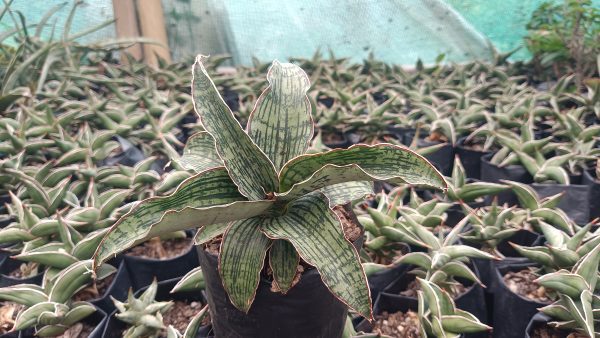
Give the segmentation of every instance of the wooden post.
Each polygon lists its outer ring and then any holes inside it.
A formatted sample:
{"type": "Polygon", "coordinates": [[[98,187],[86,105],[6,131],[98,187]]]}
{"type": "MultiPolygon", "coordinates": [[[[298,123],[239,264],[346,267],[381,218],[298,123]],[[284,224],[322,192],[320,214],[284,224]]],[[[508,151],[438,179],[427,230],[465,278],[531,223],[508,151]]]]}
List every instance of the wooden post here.
{"type": "Polygon", "coordinates": [[[144,52],[144,59],[147,64],[154,66],[158,64],[156,56],[157,55],[169,62],[171,61],[170,53],[164,18],[164,14],[162,9],[161,0],[137,0],[137,11],[140,30],[143,37],[155,40],[162,45],[150,44],[144,44],[143,48],[144,52]]]}
{"type": "MultiPolygon", "coordinates": [[[[113,10],[116,21],[115,25],[116,29],[117,37],[122,38],[135,38],[140,36],[136,12],[135,0],[113,0],[113,10]]],[[[143,54],[142,46],[140,44],[136,44],[126,49],[126,52],[130,54],[138,60],[142,60],[143,54]]],[[[121,60],[126,63],[126,58],[122,57],[121,60]]]]}

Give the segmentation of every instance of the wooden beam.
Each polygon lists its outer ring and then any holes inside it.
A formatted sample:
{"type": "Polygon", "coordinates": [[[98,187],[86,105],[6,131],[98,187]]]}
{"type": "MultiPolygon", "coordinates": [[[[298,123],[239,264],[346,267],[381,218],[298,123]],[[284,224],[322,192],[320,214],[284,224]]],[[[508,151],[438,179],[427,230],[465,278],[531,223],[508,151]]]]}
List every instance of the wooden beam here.
{"type": "MultiPolygon", "coordinates": [[[[113,0],[113,10],[116,21],[115,25],[118,38],[135,38],[140,36],[136,12],[135,0],[113,0]]],[[[142,46],[140,44],[136,44],[126,49],[126,52],[130,54],[138,60],[142,60],[143,54],[142,46]]],[[[122,57],[121,60],[126,63],[126,58],[122,57]]]]}
{"type": "Polygon", "coordinates": [[[147,64],[155,66],[158,64],[156,56],[157,55],[170,63],[171,59],[165,23],[164,15],[161,3],[161,0],[137,0],[137,11],[140,30],[143,37],[155,40],[162,45],[150,44],[144,44],[144,59],[147,64]]]}

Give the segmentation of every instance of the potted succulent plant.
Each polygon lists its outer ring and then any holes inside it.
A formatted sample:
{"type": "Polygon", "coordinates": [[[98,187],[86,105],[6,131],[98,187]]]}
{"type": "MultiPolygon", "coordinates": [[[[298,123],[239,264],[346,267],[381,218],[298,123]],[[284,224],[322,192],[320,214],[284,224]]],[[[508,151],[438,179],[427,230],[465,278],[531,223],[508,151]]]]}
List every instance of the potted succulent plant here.
{"type": "Polygon", "coordinates": [[[183,182],[172,195],[147,199],[137,205],[114,225],[99,246],[95,256],[95,266],[135,244],[168,232],[199,227],[198,241],[221,240],[218,255],[199,248],[199,256],[207,287],[207,292],[214,329],[217,335],[276,336],[341,336],[348,306],[367,318],[372,317],[368,287],[357,253],[351,242],[361,236],[361,230],[341,208],[336,215],[331,208],[366,193],[364,186],[347,189],[345,182],[380,180],[399,183],[407,183],[446,189],[443,177],[422,157],[405,148],[391,145],[356,145],[350,148],[303,156],[313,135],[309,101],[305,94],[310,85],[306,74],[296,65],[274,62],[267,75],[270,85],[259,98],[248,122],[247,131],[243,130],[223,101],[203,65],[203,57],[198,57],[193,69],[192,91],[196,110],[209,136],[214,139],[214,148],[203,149],[198,155],[204,157],[216,154],[221,164],[207,167],[201,162],[191,161],[191,170],[199,172],[183,182]],[[272,283],[261,282],[266,256],[271,270],[272,283]],[[327,323],[310,313],[326,313],[327,323]],[[296,281],[299,266],[307,269],[296,281]],[[271,292],[272,285],[281,293],[271,292]]]}
{"type": "Polygon", "coordinates": [[[589,234],[591,223],[578,230],[574,234],[558,229],[540,219],[538,225],[548,242],[546,246],[540,246],[528,247],[513,245],[520,254],[530,260],[530,264],[509,265],[496,267],[492,274],[495,279],[494,314],[495,329],[498,334],[513,334],[517,338],[516,332],[523,332],[529,319],[536,313],[537,309],[547,305],[557,298],[555,293],[538,282],[547,274],[555,272],[561,269],[572,269],[582,257],[592,252],[598,255],[600,236],[589,234]]]}
{"type": "Polygon", "coordinates": [[[482,323],[470,313],[459,309],[448,292],[444,290],[434,283],[417,277],[417,282],[420,286],[418,293],[418,299],[399,298],[399,296],[385,293],[380,295],[374,307],[375,315],[375,321],[371,323],[364,321],[357,325],[357,329],[367,332],[388,335],[392,337],[420,338],[435,337],[466,337],[483,332],[490,331],[492,328],[482,323]]]}
{"type": "Polygon", "coordinates": [[[135,293],[130,289],[127,299],[123,301],[113,300],[116,310],[109,318],[103,334],[104,338],[119,337],[142,337],[195,338],[202,325],[206,325],[209,320],[207,303],[199,292],[172,295],[168,292],[180,279],[173,279],[158,283],[154,281],[148,286],[135,293]]]}
{"type": "MultiPolygon", "coordinates": [[[[24,284],[0,288],[0,299],[21,304],[26,308],[17,315],[13,329],[15,331],[25,330],[21,335],[30,336],[35,335],[41,337],[53,337],[65,333],[74,335],[78,332],[85,331],[91,338],[100,338],[106,317],[103,311],[86,302],[72,300],[73,295],[88,284],[91,280],[91,268],[92,262],[88,260],[75,263],[65,269],[42,287],[31,284],[24,284]]],[[[97,269],[96,278],[102,279],[115,272],[114,268],[106,264],[97,269]]]]}
{"type": "Polygon", "coordinates": [[[589,186],[589,200],[590,212],[589,214],[590,220],[600,217],[600,169],[599,160],[596,164],[595,168],[591,170],[587,170],[583,172],[582,184],[589,186]]]}
{"type": "Polygon", "coordinates": [[[600,300],[596,292],[596,288],[598,277],[598,265],[600,261],[600,243],[595,248],[580,258],[572,269],[563,269],[541,276],[537,281],[540,285],[557,292],[557,300],[553,303],[540,309],[543,314],[537,314],[531,319],[524,336],[528,338],[559,336],[575,337],[597,337],[598,327],[594,313],[597,309],[596,303],[600,300]]]}
{"type": "Polygon", "coordinates": [[[437,236],[406,214],[394,227],[404,238],[421,243],[428,250],[424,252],[411,252],[398,259],[398,263],[412,265],[414,269],[408,270],[383,290],[384,294],[392,294],[397,295],[401,298],[416,298],[423,284],[418,281],[416,276],[440,286],[453,300],[460,309],[468,312],[483,322],[487,321],[487,316],[482,285],[478,277],[477,270],[470,261],[471,258],[494,259],[494,256],[472,247],[457,243],[459,236],[467,222],[467,218],[463,220],[449,232],[445,233],[440,231],[437,236]]]}

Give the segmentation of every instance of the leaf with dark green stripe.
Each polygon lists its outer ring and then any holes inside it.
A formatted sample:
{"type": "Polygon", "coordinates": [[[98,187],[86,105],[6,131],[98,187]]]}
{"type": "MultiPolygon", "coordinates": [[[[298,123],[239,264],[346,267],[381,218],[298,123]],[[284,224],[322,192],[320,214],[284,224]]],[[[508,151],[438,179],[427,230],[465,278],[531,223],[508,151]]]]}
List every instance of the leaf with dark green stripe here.
{"type": "Polygon", "coordinates": [[[345,238],[340,221],[334,213],[330,210],[325,196],[319,193],[313,193],[305,196],[289,204],[287,213],[282,216],[265,220],[262,229],[266,235],[274,239],[285,239],[291,242],[303,260],[317,268],[325,285],[343,302],[367,318],[372,318],[370,294],[365,274],[361,265],[358,254],[350,242],[345,238]]]}
{"type": "Polygon", "coordinates": [[[228,223],[217,223],[213,224],[207,225],[199,229],[196,233],[194,237],[194,244],[199,245],[204,244],[216,237],[223,234],[226,230],[228,226],[228,223]]]}
{"type": "Polygon", "coordinates": [[[137,205],[112,226],[110,231],[103,239],[94,256],[94,263],[95,267],[112,256],[138,243],[158,235],[214,223],[221,223],[255,216],[265,213],[274,204],[270,201],[246,201],[230,178],[226,170],[222,167],[209,170],[196,175],[183,182],[173,194],[163,197],[155,197],[144,200],[137,205]]]}
{"type": "Polygon", "coordinates": [[[292,244],[285,240],[275,239],[269,253],[269,260],[271,269],[273,272],[273,276],[274,282],[282,293],[285,294],[291,289],[294,278],[296,274],[299,261],[299,256],[292,244]]]}
{"type": "Polygon", "coordinates": [[[286,164],[282,169],[279,176],[280,182],[280,190],[286,195],[300,196],[304,193],[330,185],[351,181],[378,180],[394,183],[404,183],[427,186],[439,189],[446,189],[446,184],[441,174],[423,157],[406,148],[388,144],[380,144],[378,145],[355,145],[347,149],[335,149],[327,152],[297,157],[286,164]]]}
{"type": "Polygon", "coordinates": [[[346,204],[346,203],[365,198],[365,197],[373,194],[373,182],[365,181],[351,181],[327,186],[319,190],[329,199],[329,207],[346,204]]]}
{"type": "Polygon", "coordinates": [[[272,241],[260,231],[261,218],[256,217],[234,222],[232,222],[224,235],[220,249],[219,262],[219,269],[223,284],[232,304],[242,311],[248,312],[253,302],[260,279],[260,274],[263,267],[266,253],[272,241]]]}
{"type": "Polygon", "coordinates": [[[260,96],[255,107],[250,116],[247,129],[249,134],[255,142],[273,162],[278,171],[286,162],[295,157],[304,154],[308,147],[313,134],[313,127],[310,103],[306,94],[310,84],[309,78],[301,68],[291,63],[281,63],[274,61],[268,72],[267,79],[270,85],[260,96]]]}
{"type": "Polygon", "coordinates": [[[202,62],[204,56],[198,56],[193,68],[192,90],[194,106],[204,127],[214,137],[217,152],[228,170],[234,183],[239,187],[240,192],[251,200],[259,200],[264,198],[266,194],[277,190],[277,175],[273,164],[242,128],[220,95],[216,87],[210,78],[202,62]]]}
{"type": "Polygon", "coordinates": [[[182,156],[174,161],[178,162],[181,167],[188,170],[191,170],[197,173],[208,169],[223,166],[223,162],[217,153],[215,147],[215,139],[207,132],[200,132],[193,135],[188,139],[184,148],[182,156]]]}

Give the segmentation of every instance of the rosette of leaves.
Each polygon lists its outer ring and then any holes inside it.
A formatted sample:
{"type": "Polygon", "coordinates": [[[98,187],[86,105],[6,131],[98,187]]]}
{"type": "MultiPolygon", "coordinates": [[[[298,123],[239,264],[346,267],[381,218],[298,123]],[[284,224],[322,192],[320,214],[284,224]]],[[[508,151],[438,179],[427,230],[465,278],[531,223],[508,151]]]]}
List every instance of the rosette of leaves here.
{"type": "Polygon", "coordinates": [[[129,290],[127,301],[123,302],[117,300],[112,297],[111,298],[118,312],[115,315],[116,318],[128,324],[128,328],[123,334],[123,338],[132,338],[143,337],[154,338],[159,337],[160,333],[167,329],[164,324],[162,315],[172,307],[173,303],[170,301],[159,302],[155,300],[157,289],[157,283],[155,279],[146,290],[141,294],[139,298],[135,298],[131,287],[129,290]]]}
{"type": "Polygon", "coordinates": [[[203,65],[203,57],[198,57],[194,66],[192,91],[196,110],[209,136],[214,139],[213,146],[203,150],[202,154],[215,154],[223,162],[213,167],[197,162],[191,170],[198,172],[182,183],[172,195],[148,199],[140,203],[114,225],[101,243],[95,255],[95,266],[135,244],[168,232],[198,227],[197,243],[224,234],[219,257],[220,273],[231,303],[246,313],[252,304],[267,254],[276,282],[284,293],[290,289],[300,257],[319,271],[324,283],[338,298],[365,317],[372,317],[368,288],[357,253],[350,242],[345,239],[340,222],[329,207],[370,193],[370,184],[348,187],[347,182],[379,180],[397,183],[408,183],[445,189],[444,180],[431,164],[408,149],[391,145],[356,145],[348,149],[340,149],[304,156],[313,135],[310,104],[305,94],[310,85],[307,75],[297,66],[274,61],[267,76],[270,85],[261,95],[244,131],[222,99],[203,65]]]}
{"type": "Polygon", "coordinates": [[[555,115],[562,127],[560,133],[556,133],[557,136],[561,136],[568,139],[561,143],[557,149],[559,155],[573,154],[564,165],[570,175],[579,175],[585,170],[589,169],[591,163],[600,157],[600,149],[596,147],[597,139],[600,134],[600,125],[595,124],[588,126],[581,122],[581,116],[586,108],[578,108],[565,114],[555,111],[555,115]]]}
{"type": "Polygon", "coordinates": [[[538,278],[536,282],[545,287],[556,291],[558,295],[558,300],[550,305],[541,308],[540,311],[556,320],[550,324],[560,328],[571,329],[581,332],[591,337],[597,337],[599,321],[600,317],[597,310],[600,303],[600,298],[595,292],[597,287],[598,273],[598,267],[600,260],[600,245],[596,245],[593,249],[579,259],[572,269],[562,269],[555,272],[546,274],[538,278]]]}
{"type": "Polygon", "coordinates": [[[521,228],[519,224],[513,219],[514,215],[514,208],[508,208],[497,205],[497,200],[494,200],[491,206],[484,208],[480,208],[474,209],[462,203],[462,206],[468,222],[470,229],[460,236],[469,243],[477,243],[481,245],[482,249],[492,253],[499,258],[504,256],[496,249],[498,244],[516,234],[521,228]]]}
{"type": "Polygon", "coordinates": [[[436,284],[454,294],[458,294],[456,287],[459,283],[454,277],[459,277],[480,284],[482,284],[469,266],[469,258],[496,259],[493,255],[467,245],[457,244],[464,227],[468,221],[466,217],[450,231],[446,233],[440,231],[436,237],[428,228],[417,222],[409,215],[403,214],[403,218],[395,224],[393,232],[397,237],[424,247],[428,252],[411,252],[399,258],[396,263],[410,264],[417,267],[410,272],[419,277],[436,284]]]}
{"type": "Polygon", "coordinates": [[[584,256],[591,252],[594,248],[600,244],[600,235],[589,233],[593,223],[590,223],[580,229],[572,236],[542,221],[537,224],[546,239],[546,246],[541,246],[527,247],[510,243],[520,255],[529,259],[541,265],[542,269],[546,272],[551,272],[563,269],[571,269],[584,256]]]}
{"type": "MultiPolygon", "coordinates": [[[[43,287],[31,284],[22,284],[8,287],[0,288],[0,299],[24,305],[25,309],[18,314],[13,330],[17,331],[33,327],[35,328],[35,335],[41,337],[54,337],[62,334],[72,326],[96,311],[95,307],[90,303],[71,300],[72,296],[92,281],[92,260],[87,260],[72,264],[51,279],[46,281],[43,287]]],[[[100,279],[105,278],[116,271],[114,267],[107,265],[102,265],[96,272],[96,277],[100,279]]]]}
{"type": "Polygon", "coordinates": [[[365,242],[363,248],[365,255],[362,256],[370,262],[386,264],[394,260],[398,250],[401,250],[404,244],[393,240],[385,236],[381,229],[386,226],[392,226],[396,219],[398,213],[397,209],[401,197],[398,191],[388,194],[382,193],[377,195],[378,203],[377,208],[366,207],[367,214],[357,216],[358,220],[365,230],[365,242]]]}
{"type": "Polygon", "coordinates": [[[421,289],[418,293],[418,313],[420,322],[421,336],[426,338],[429,337],[453,337],[457,338],[466,333],[473,333],[485,331],[490,331],[492,328],[482,323],[474,316],[468,312],[458,309],[449,293],[434,283],[425,279],[417,278],[421,289]]]}
{"type": "Polygon", "coordinates": [[[21,261],[36,263],[48,268],[45,273],[45,280],[57,274],[63,269],[80,261],[88,260],[92,257],[94,252],[107,230],[108,229],[99,230],[85,235],[77,231],[59,216],[57,220],[57,225],[58,233],[55,239],[46,243],[43,242],[44,237],[39,237],[41,240],[34,240],[26,243],[21,251],[12,257],[21,261]]]}
{"type": "Polygon", "coordinates": [[[569,175],[563,166],[573,157],[573,154],[569,153],[548,158],[546,156],[557,149],[559,145],[552,142],[552,136],[540,139],[535,139],[532,123],[533,118],[530,118],[528,123],[523,124],[520,135],[506,130],[498,131],[497,136],[499,143],[504,146],[492,157],[491,162],[500,166],[512,164],[519,164],[523,166],[538,183],[552,181],[562,184],[569,185],[569,175]]]}
{"type": "MultiPolygon", "coordinates": [[[[570,235],[574,233],[573,223],[570,221],[568,216],[560,209],[556,208],[563,194],[561,193],[543,198],[540,198],[536,191],[529,185],[517,182],[509,181],[501,181],[510,186],[512,190],[518,198],[520,206],[524,208],[514,212],[515,216],[519,215],[522,223],[534,219],[539,219],[561,230],[570,235]]],[[[533,230],[538,231],[535,227],[533,230]]]]}
{"type": "Polygon", "coordinates": [[[451,203],[443,202],[436,199],[435,198],[427,201],[424,201],[413,191],[408,205],[403,205],[398,208],[400,214],[399,221],[402,222],[405,217],[410,217],[412,221],[422,225],[434,232],[441,231],[438,227],[443,226],[447,216],[445,213],[452,205],[451,203]]]}
{"type": "Polygon", "coordinates": [[[467,180],[465,170],[458,156],[455,156],[452,173],[452,176],[447,180],[448,184],[448,190],[447,199],[454,202],[458,202],[461,201],[467,203],[472,202],[480,198],[488,196],[493,196],[510,188],[507,185],[495,183],[475,181],[476,182],[470,182],[467,180]]]}

